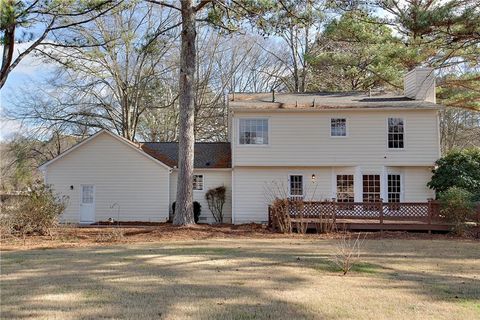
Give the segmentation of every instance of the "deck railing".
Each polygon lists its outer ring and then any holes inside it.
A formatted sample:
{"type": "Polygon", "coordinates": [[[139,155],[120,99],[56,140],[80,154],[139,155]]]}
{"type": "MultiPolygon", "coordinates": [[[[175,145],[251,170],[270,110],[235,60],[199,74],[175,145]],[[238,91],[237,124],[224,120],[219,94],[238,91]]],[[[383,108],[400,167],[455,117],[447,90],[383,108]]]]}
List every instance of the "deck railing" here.
{"type": "MultiPolygon", "coordinates": [[[[377,220],[381,225],[386,220],[423,222],[430,224],[441,220],[439,213],[439,203],[433,199],[426,202],[407,202],[395,203],[373,202],[348,202],[326,201],[301,201],[293,200],[288,208],[289,215],[291,219],[308,219],[312,220],[319,219],[331,219],[335,220],[340,219],[377,220]]],[[[269,223],[271,220],[271,211],[269,206],[269,223]]]]}

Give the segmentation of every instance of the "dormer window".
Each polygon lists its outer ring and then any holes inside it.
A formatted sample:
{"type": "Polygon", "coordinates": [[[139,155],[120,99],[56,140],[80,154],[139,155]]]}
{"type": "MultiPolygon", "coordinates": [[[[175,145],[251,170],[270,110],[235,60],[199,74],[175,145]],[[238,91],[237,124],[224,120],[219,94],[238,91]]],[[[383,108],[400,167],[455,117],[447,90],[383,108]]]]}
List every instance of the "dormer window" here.
{"type": "Polygon", "coordinates": [[[388,118],[388,148],[391,149],[403,149],[405,145],[404,140],[404,119],[400,118],[388,118]]]}
{"type": "Polygon", "coordinates": [[[347,119],[345,118],[331,118],[331,137],[346,137],[347,135],[347,119]]]}
{"type": "Polygon", "coordinates": [[[268,145],[268,119],[247,118],[249,119],[239,119],[239,144],[244,145],[268,145]]]}

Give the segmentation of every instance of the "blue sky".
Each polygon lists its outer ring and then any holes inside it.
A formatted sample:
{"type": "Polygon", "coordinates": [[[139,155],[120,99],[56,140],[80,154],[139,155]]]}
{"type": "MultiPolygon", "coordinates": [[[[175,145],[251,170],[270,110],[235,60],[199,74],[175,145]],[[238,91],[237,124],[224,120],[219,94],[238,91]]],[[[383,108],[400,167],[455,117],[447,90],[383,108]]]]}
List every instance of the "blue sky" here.
{"type": "MultiPolygon", "coordinates": [[[[0,107],[1,111],[0,116],[0,141],[3,141],[16,132],[20,131],[21,124],[16,121],[6,120],[3,115],[4,110],[12,107],[11,103],[9,102],[15,94],[19,92],[18,88],[33,86],[34,82],[45,79],[54,68],[54,65],[46,63],[32,53],[24,58],[14,70],[10,74],[4,86],[0,91],[0,107]]],[[[21,43],[16,45],[16,53],[14,57],[16,57],[19,52],[23,52],[28,47],[29,43],[21,43]]],[[[2,49],[0,46],[0,56],[2,53],[2,49]]]]}

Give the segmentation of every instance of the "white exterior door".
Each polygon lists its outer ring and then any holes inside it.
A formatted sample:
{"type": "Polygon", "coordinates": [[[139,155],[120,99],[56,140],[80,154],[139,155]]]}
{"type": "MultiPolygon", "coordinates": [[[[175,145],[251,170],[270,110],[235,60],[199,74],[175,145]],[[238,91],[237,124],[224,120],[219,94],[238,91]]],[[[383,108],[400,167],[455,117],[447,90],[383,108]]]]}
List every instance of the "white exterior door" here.
{"type": "Polygon", "coordinates": [[[95,189],[94,185],[82,185],[81,188],[80,211],[80,223],[91,223],[95,222],[95,189]]]}

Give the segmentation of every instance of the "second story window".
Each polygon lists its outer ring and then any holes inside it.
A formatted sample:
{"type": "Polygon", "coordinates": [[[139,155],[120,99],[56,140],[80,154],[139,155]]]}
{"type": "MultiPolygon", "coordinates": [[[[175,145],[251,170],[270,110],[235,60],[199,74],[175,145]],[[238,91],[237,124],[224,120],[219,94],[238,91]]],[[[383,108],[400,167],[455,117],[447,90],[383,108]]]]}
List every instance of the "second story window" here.
{"type": "Polygon", "coordinates": [[[347,135],[347,119],[345,118],[331,118],[331,137],[346,137],[347,135]]]}
{"type": "Polygon", "coordinates": [[[268,145],[268,119],[255,119],[239,119],[239,143],[242,145],[268,145]]]}
{"type": "Polygon", "coordinates": [[[393,149],[403,149],[404,147],[404,120],[401,118],[388,118],[388,148],[393,149]]]}

